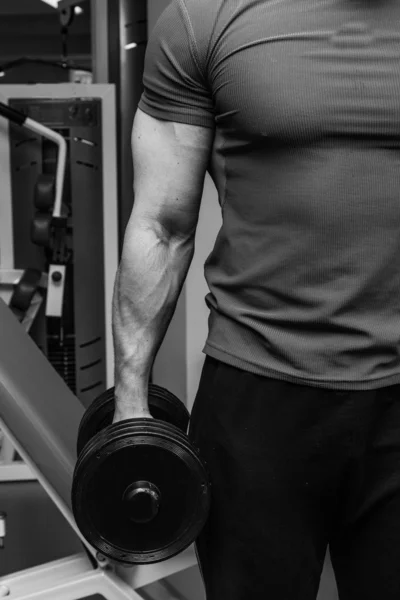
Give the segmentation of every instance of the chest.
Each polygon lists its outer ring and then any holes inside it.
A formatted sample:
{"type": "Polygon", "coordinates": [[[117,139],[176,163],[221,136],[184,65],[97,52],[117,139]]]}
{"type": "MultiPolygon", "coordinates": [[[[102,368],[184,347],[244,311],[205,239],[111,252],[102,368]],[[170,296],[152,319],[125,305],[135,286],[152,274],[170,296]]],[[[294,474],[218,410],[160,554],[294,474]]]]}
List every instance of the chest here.
{"type": "Polygon", "coordinates": [[[296,144],[325,137],[356,137],[380,140],[385,144],[400,145],[400,8],[382,11],[338,10],[336,3],[330,2],[298,5],[298,10],[285,11],[285,2],[280,2],[265,10],[264,19],[243,18],[236,22],[234,31],[226,30],[226,36],[221,38],[215,53],[210,72],[218,123],[226,132],[233,131],[242,138],[255,140],[267,137],[296,144]]]}

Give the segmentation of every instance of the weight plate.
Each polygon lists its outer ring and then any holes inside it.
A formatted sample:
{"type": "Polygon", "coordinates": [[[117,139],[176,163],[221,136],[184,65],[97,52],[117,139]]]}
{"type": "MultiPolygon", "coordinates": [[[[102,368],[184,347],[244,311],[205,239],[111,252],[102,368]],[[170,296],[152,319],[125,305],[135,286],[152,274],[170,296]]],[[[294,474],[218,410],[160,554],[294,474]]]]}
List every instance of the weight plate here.
{"type": "MultiPolygon", "coordinates": [[[[189,424],[190,415],[186,407],[174,394],[159,386],[150,383],[148,390],[148,400],[150,413],[155,419],[170,423],[184,432],[186,432],[189,424]]],[[[89,440],[96,434],[107,426],[112,424],[114,413],[114,387],[106,391],[97,398],[93,402],[85,412],[78,430],[77,453],[79,455],[89,440]]]]}
{"type": "Polygon", "coordinates": [[[31,222],[31,240],[34,244],[45,247],[49,247],[50,246],[52,231],[52,215],[44,213],[37,212],[33,218],[31,222]]]}
{"type": "MultiPolygon", "coordinates": [[[[189,440],[186,434],[181,431],[174,426],[168,423],[154,419],[144,418],[138,419],[128,419],[113,425],[114,429],[118,424],[122,427],[130,425],[134,426],[136,432],[141,433],[163,432],[169,436],[175,437],[182,440],[184,444],[189,444],[192,450],[200,457],[199,451],[189,440]]],[[[98,438],[99,434],[109,432],[109,426],[97,434],[86,444],[79,456],[78,462],[84,461],[86,455],[89,455],[98,444],[98,438]]]]}
{"type": "Polygon", "coordinates": [[[20,280],[14,289],[11,299],[9,303],[10,307],[22,312],[26,313],[38,288],[42,275],[41,271],[31,268],[27,268],[24,272],[20,280]]]}
{"type": "Polygon", "coordinates": [[[84,536],[94,548],[111,559],[126,564],[149,564],[166,560],[176,555],[193,543],[205,524],[210,507],[210,485],[207,471],[197,452],[183,434],[176,436],[152,419],[132,419],[115,424],[100,432],[88,443],[78,460],[74,474],[72,493],[73,512],[78,526],[84,536]],[[132,496],[126,492],[133,489],[133,494],[144,489],[142,483],[147,481],[145,498],[156,497],[154,517],[148,522],[136,522],[143,514],[132,501],[132,496]]]}
{"type": "Polygon", "coordinates": [[[56,181],[54,175],[46,174],[40,174],[37,179],[34,191],[34,204],[36,208],[40,211],[46,211],[50,209],[54,205],[55,199],[56,185],[56,181]]]}

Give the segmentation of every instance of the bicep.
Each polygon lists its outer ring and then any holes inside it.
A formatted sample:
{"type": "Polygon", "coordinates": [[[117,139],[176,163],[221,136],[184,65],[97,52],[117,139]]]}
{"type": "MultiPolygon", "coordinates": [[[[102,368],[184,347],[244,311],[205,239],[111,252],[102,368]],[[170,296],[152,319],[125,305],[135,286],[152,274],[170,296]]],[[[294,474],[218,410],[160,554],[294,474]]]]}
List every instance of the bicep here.
{"type": "Polygon", "coordinates": [[[132,132],[132,145],[134,176],[134,189],[135,199],[131,217],[131,221],[142,219],[160,227],[170,235],[189,237],[194,235],[197,224],[205,176],[214,139],[214,129],[156,119],[137,109],[132,132]]]}

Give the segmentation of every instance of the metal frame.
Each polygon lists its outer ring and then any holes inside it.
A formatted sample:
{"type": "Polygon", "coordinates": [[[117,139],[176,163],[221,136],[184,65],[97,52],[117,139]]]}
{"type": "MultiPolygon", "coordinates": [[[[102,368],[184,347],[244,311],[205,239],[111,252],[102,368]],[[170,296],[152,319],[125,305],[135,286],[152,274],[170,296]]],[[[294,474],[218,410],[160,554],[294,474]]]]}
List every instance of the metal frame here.
{"type": "MultiPolygon", "coordinates": [[[[102,102],[103,138],[103,162],[108,167],[103,169],[103,192],[104,236],[104,253],[105,305],[110,308],[106,312],[106,351],[107,373],[107,388],[112,387],[114,380],[114,362],[112,332],[112,321],[111,308],[115,276],[118,266],[118,210],[117,187],[117,166],[116,157],[117,153],[116,130],[116,97],[114,84],[93,84],[89,85],[68,83],[55,85],[49,84],[27,85],[2,85],[0,91],[0,99],[5,102],[12,98],[50,98],[54,99],[83,98],[100,98],[102,102]]],[[[8,143],[8,122],[0,118],[0,177],[2,184],[2,201],[0,205],[0,218],[2,225],[2,234],[0,238],[0,265],[2,269],[13,269],[14,265],[11,193],[10,162],[10,155],[8,143]]]]}
{"type": "MultiPolygon", "coordinates": [[[[115,274],[118,266],[118,228],[116,146],[116,128],[115,121],[112,117],[115,113],[115,90],[113,85],[94,85],[60,84],[56,86],[50,85],[1,85],[1,100],[5,102],[10,98],[36,97],[40,98],[99,97],[102,101],[103,139],[103,158],[107,168],[103,170],[103,184],[104,194],[103,201],[104,221],[107,225],[104,229],[105,304],[111,309],[106,313],[106,339],[107,387],[112,387],[114,378],[114,362],[112,338],[111,311],[112,298],[115,274]]],[[[1,296],[8,305],[12,292],[12,287],[18,283],[23,271],[14,269],[14,263],[10,165],[10,153],[8,143],[8,121],[0,118],[0,178],[2,182],[2,201],[0,205],[0,217],[2,224],[2,234],[0,238],[0,286],[1,296]]],[[[6,436],[0,451],[0,481],[34,480],[36,476],[27,465],[12,461],[15,451],[11,440],[6,436]]],[[[28,331],[40,308],[43,298],[38,292],[34,297],[25,317],[22,326],[28,331]]],[[[48,276],[44,273],[40,286],[47,287],[48,276]]]]}
{"type": "Polygon", "coordinates": [[[109,83],[109,61],[108,38],[108,31],[109,27],[108,20],[108,0],[91,0],[91,31],[92,63],[93,83],[109,83]]]}
{"type": "MultiPolygon", "coordinates": [[[[22,462],[14,460],[15,452],[14,446],[9,438],[0,430],[2,437],[0,449],[0,482],[21,481],[30,481],[36,479],[30,468],[22,462]]],[[[13,287],[18,284],[24,272],[23,270],[11,269],[0,269],[0,297],[8,304],[12,294],[13,287]]],[[[30,306],[21,324],[25,331],[29,332],[31,326],[38,312],[43,301],[43,298],[40,293],[36,293],[33,298],[30,306]]],[[[48,275],[43,273],[38,287],[47,288],[48,282],[48,275]]]]}
{"type": "Polygon", "coordinates": [[[105,569],[94,569],[86,556],[82,554],[73,556],[59,561],[55,561],[42,566],[22,571],[11,576],[0,579],[0,597],[9,595],[15,600],[64,600],[75,600],[98,594],[109,600],[142,600],[141,596],[112,572],[105,569]]]}
{"type": "Polygon", "coordinates": [[[125,569],[120,572],[108,567],[95,569],[86,555],[82,553],[61,560],[50,562],[44,565],[21,571],[10,576],[0,578],[0,598],[9,596],[14,600],[79,600],[98,594],[107,600],[142,600],[142,596],[135,590],[137,590],[197,564],[194,553],[186,552],[181,560],[172,559],[164,564],[166,568],[156,571],[152,565],[147,566],[145,571],[142,566],[135,572],[125,569]]]}
{"type": "Polygon", "coordinates": [[[23,127],[35,133],[37,133],[43,137],[52,141],[58,146],[58,153],[56,179],[55,201],[52,214],[55,219],[61,217],[61,213],[62,197],[64,180],[67,158],[67,144],[65,139],[59,134],[46,127],[41,124],[36,122],[28,118],[24,122],[23,127]]]}

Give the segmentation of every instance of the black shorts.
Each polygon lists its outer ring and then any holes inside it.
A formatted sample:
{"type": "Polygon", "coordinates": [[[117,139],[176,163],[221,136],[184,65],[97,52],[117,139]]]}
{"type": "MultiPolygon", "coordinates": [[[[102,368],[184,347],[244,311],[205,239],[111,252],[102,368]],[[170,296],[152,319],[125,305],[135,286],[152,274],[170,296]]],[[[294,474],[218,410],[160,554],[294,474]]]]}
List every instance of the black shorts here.
{"type": "Polygon", "coordinates": [[[365,391],[338,391],[300,385],[252,374],[206,357],[190,420],[189,437],[199,449],[209,469],[212,486],[212,499],[209,519],[195,545],[208,600],[316,600],[328,543],[340,600],[400,600],[400,385],[365,391]]]}

